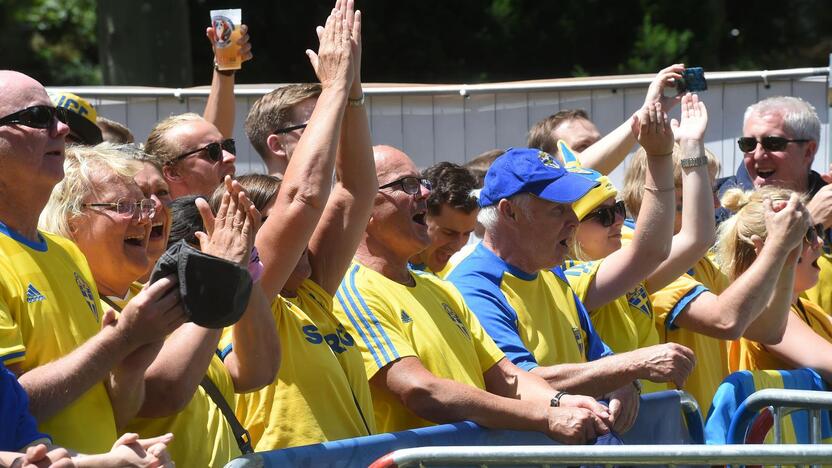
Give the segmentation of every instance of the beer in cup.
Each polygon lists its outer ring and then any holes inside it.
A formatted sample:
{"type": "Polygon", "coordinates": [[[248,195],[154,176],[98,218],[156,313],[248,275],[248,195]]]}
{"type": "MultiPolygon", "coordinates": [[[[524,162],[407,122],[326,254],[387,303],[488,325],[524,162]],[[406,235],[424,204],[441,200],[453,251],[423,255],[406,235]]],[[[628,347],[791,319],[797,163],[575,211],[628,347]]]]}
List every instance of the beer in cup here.
{"type": "Polygon", "coordinates": [[[215,53],[217,69],[222,70],[237,70],[241,68],[241,57],[239,52],[240,48],[238,41],[241,37],[240,23],[241,21],[241,9],[228,9],[224,10],[214,10],[210,11],[212,27],[214,28],[216,37],[215,48],[215,53]]]}

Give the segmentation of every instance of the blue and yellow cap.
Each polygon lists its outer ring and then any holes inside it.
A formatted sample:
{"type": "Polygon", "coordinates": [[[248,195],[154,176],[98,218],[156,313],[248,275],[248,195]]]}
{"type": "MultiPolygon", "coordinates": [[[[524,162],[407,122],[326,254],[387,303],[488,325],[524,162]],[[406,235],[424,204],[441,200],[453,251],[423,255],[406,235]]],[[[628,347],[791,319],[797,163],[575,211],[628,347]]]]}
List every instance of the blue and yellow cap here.
{"type": "Polygon", "coordinates": [[[596,186],[597,182],[569,172],[551,155],[541,150],[528,148],[510,148],[493,162],[486,175],[479,199],[480,206],[485,207],[496,204],[502,199],[521,193],[529,193],[546,200],[559,203],[573,203],[596,186]]]}
{"type": "Polygon", "coordinates": [[[574,153],[562,139],[557,142],[558,149],[564,161],[566,168],[570,173],[579,175],[597,183],[597,186],[592,189],[579,199],[572,204],[575,213],[579,220],[581,220],[608,199],[617,197],[617,189],[607,176],[605,176],[596,171],[582,167],[579,160],[574,153]]]}
{"type": "Polygon", "coordinates": [[[96,123],[97,113],[94,107],[87,101],[79,96],[69,92],[50,92],[49,95],[55,107],[59,108],[63,108],[67,110],[67,119],[71,134],[82,143],[86,145],[94,145],[103,142],[102,133],[96,123]]]}

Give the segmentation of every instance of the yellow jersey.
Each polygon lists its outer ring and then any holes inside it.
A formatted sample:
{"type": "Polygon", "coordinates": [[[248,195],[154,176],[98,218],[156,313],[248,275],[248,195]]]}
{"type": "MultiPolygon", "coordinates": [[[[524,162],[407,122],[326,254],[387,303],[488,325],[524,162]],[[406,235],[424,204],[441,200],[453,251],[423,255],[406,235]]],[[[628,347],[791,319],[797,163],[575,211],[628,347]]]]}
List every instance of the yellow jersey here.
{"type": "MultiPolygon", "coordinates": [[[[198,386],[191,400],[181,412],[171,416],[160,418],[136,418],[128,424],[127,431],[135,432],[144,437],[152,437],[169,432],[174,433],[174,439],[168,446],[168,450],[174,462],[180,466],[192,466],[223,467],[233,458],[241,454],[232,430],[221,411],[202,387],[198,386]]],[[[216,353],[210,362],[207,374],[221,392],[231,407],[234,400],[234,389],[230,374],[216,353]]],[[[140,292],[144,285],[135,281],[130,287],[125,298],[107,297],[121,309],[140,292]]],[[[102,301],[102,309],[111,307],[102,301]]]]}
{"type": "MultiPolygon", "coordinates": [[[[99,332],[101,316],[98,294],[91,271],[83,254],[73,242],[57,235],[41,232],[39,242],[31,242],[0,222],[0,359],[6,365],[19,364],[24,373],[68,354],[99,332]]],[[[39,421],[39,430],[50,435],[55,444],[68,447],[83,453],[97,453],[109,451],[117,436],[112,406],[103,381],[94,385],[77,399],[48,420],[39,421]]]]}
{"type": "Polygon", "coordinates": [[[832,314],[832,251],[829,246],[824,245],[823,254],[818,258],[817,262],[820,269],[818,282],[811,288],[805,291],[801,296],[818,306],[820,310],[828,314],[832,314]]]}
{"type": "Polygon", "coordinates": [[[699,404],[703,414],[707,414],[717,387],[728,374],[727,359],[727,342],[722,340],[681,328],[674,324],[679,315],[685,311],[689,304],[702,294],[710,291],[704,284],[686,273],[664,288],[650,295],[656,317],[656,325],[662,342],[675,342],[690,348],[695,354],[697,362],[683,389],[692,394],[699,404]]]}
{"type": "MultiPolygon", "coordinates": [[[[241,455],[232,430],[221,411],[214,403],[201,386],[197,386],[195,394],[183,410],[177,414],[161,418],[136,418],[128,424],[127,431],[137,433],[144,437],[152,437],[170,432],[174,434],[174,439],[168,446],[168,450],[176,466],[199,467],[224,467],[231,459],[241,455]]],[[[214,354],[206,374],[220,391],[231,407],[234,397],[233,380],[217,354],[214,354]]]]}
{"type": "MultiPolygon", "coordinates": [[[[745,338],[731,342],[729,358],[729,367],[731,371],[744,370],[785,370],[794,369],[794,367],[768,351],[763,344],[749,340],[745,338]]],[[[811,301],[800,298],[798,303],[791,306],[790,312],[796,316],[805,323],[817,334],[832,344],[832,318],[811,301]]]]}
{"type": "Polygon", "coordinates": [[[467,304],[476,314],[485,329],[511,361],[528,372],[538,366],[548,366],[565,363],[582,363],[613,354],[596,332],[583,305],[572,290],[560,267],[533,273],[524,272],[506,262],[480,243],[447,277],[462,294],[467,304]]]}
{"type": "MultiPolygon", "coordinates": [[[[660,344],[660,339],[656,328],[652,305],[644,285],[640,283],[633,290],[598,308],[588,312],[595,329],[603,341],[616,353],[628,352],[640,348],[660,344]]],[[[598,272],[603,260],[586,262],[567,260],[564,265],[566,278],[580,300],[585,303],[587,293],[598,272]]],[[[641,380],[645,393],[667,390],[667,384],[641,380]]]]}
{"type": "MultiPolygon", "coordinates": [[[[259,391],[238,395],[235,411],[239,419],[250,434],[256,452],[369,435],[376,433],[372,399],[362,357],[353,337],[332,313],[332,296],[311,280],[305,280],[298,289],[296,297],[288,298],[278,296],[271,305],[283,352],[279,371],[274,382],[259,391]]],[[[224,357],[231,349],[231,328],[224,331],[220,345],[224,357]]]]}
{"type": "MultiPolygon", "coordinates": [[[[354,262],[350,267],[336,294],[335,313],[354,338],[362,354],[367,375],[370,379],[381,369],[398,359],[409,356],[417,357],[426,369],[437,376],[485,390],[484,373],[503,358],[503,354],[485,332],[452,285],[428,273],[412,272],[414,286],[407,286],[391,280],[376,271],[354,262]]],[[[432,425],[433,423],[418,417],[409,410],[392,393],[372,391],[377,426],[381,432],[391,432],[432,425]]]]}

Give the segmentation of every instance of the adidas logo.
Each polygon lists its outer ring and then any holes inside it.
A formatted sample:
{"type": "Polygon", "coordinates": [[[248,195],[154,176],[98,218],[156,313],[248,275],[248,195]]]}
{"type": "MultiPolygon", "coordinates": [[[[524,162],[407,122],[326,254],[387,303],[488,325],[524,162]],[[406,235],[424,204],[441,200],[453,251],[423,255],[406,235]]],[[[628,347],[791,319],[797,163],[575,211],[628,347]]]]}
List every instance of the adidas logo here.
{"type": "Polygon", "coordinates": [[[401,319],[403,323],[410,323],[413,321],[411,317],[403,310],[401,312],[401,319]]]}
{"type": "Polygon", "coordinates": [[[46,300],[46,297],[42,294],[30,283],[27,289],[26,294],[26,299],[27,303],[32,303],[41,301],[46,300]]]}

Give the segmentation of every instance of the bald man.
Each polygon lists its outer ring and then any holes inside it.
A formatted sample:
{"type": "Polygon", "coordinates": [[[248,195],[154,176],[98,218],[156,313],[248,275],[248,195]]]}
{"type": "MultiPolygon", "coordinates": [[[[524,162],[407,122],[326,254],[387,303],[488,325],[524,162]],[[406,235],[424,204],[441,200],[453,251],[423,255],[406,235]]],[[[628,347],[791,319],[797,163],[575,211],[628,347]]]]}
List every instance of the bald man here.
{"type": "MultiPolygon", "coordinates": [[[[14,373],[30,398],[30,408],[42,431],[51,434],[54,443],[86,453],[108,452],[117,438],[117,421],[133,417],[120,411],[131,411],[143,394],[123,394],[114,388],[140,380],[145,370],[139,366],[119,366],[129,356],[140,357],[162,338],[145,332],[145,313],[153,313],[156,297],[147,292],[142,306],[133,306],[116,322],[102,317],[95,283],[85,258],[76,245],[67,239],[38,230],[38,219],[54,187],[63,177],[65,139],[69,131],[63,111],[56,109],[41,84],[26,75],[12,71],[0,71],[0,360],[14,373]]],[[[149,288],[157,292],[173,285],[169,280],[149,288]]]]}
{"type": "Polygon", "coordinates": [[[553,391],[542,379],[521,370],[509,362],[486,333],[453,287],[432,275],[408,270],[408,259],[430,244],[425,221],[429,182],[421,178],[417,168],[407,155],[392,146],[376,146],[374,152],[379,186],[370,219],[351,266],[336,294],[335,313],[348,328],[362,353],[371,389],[379,432],[390,432],[443,423],[471,420],[490,428],[540,431],[561,442],[582,444],[608,431],[609,413],[592,398],[553,391]]]}

